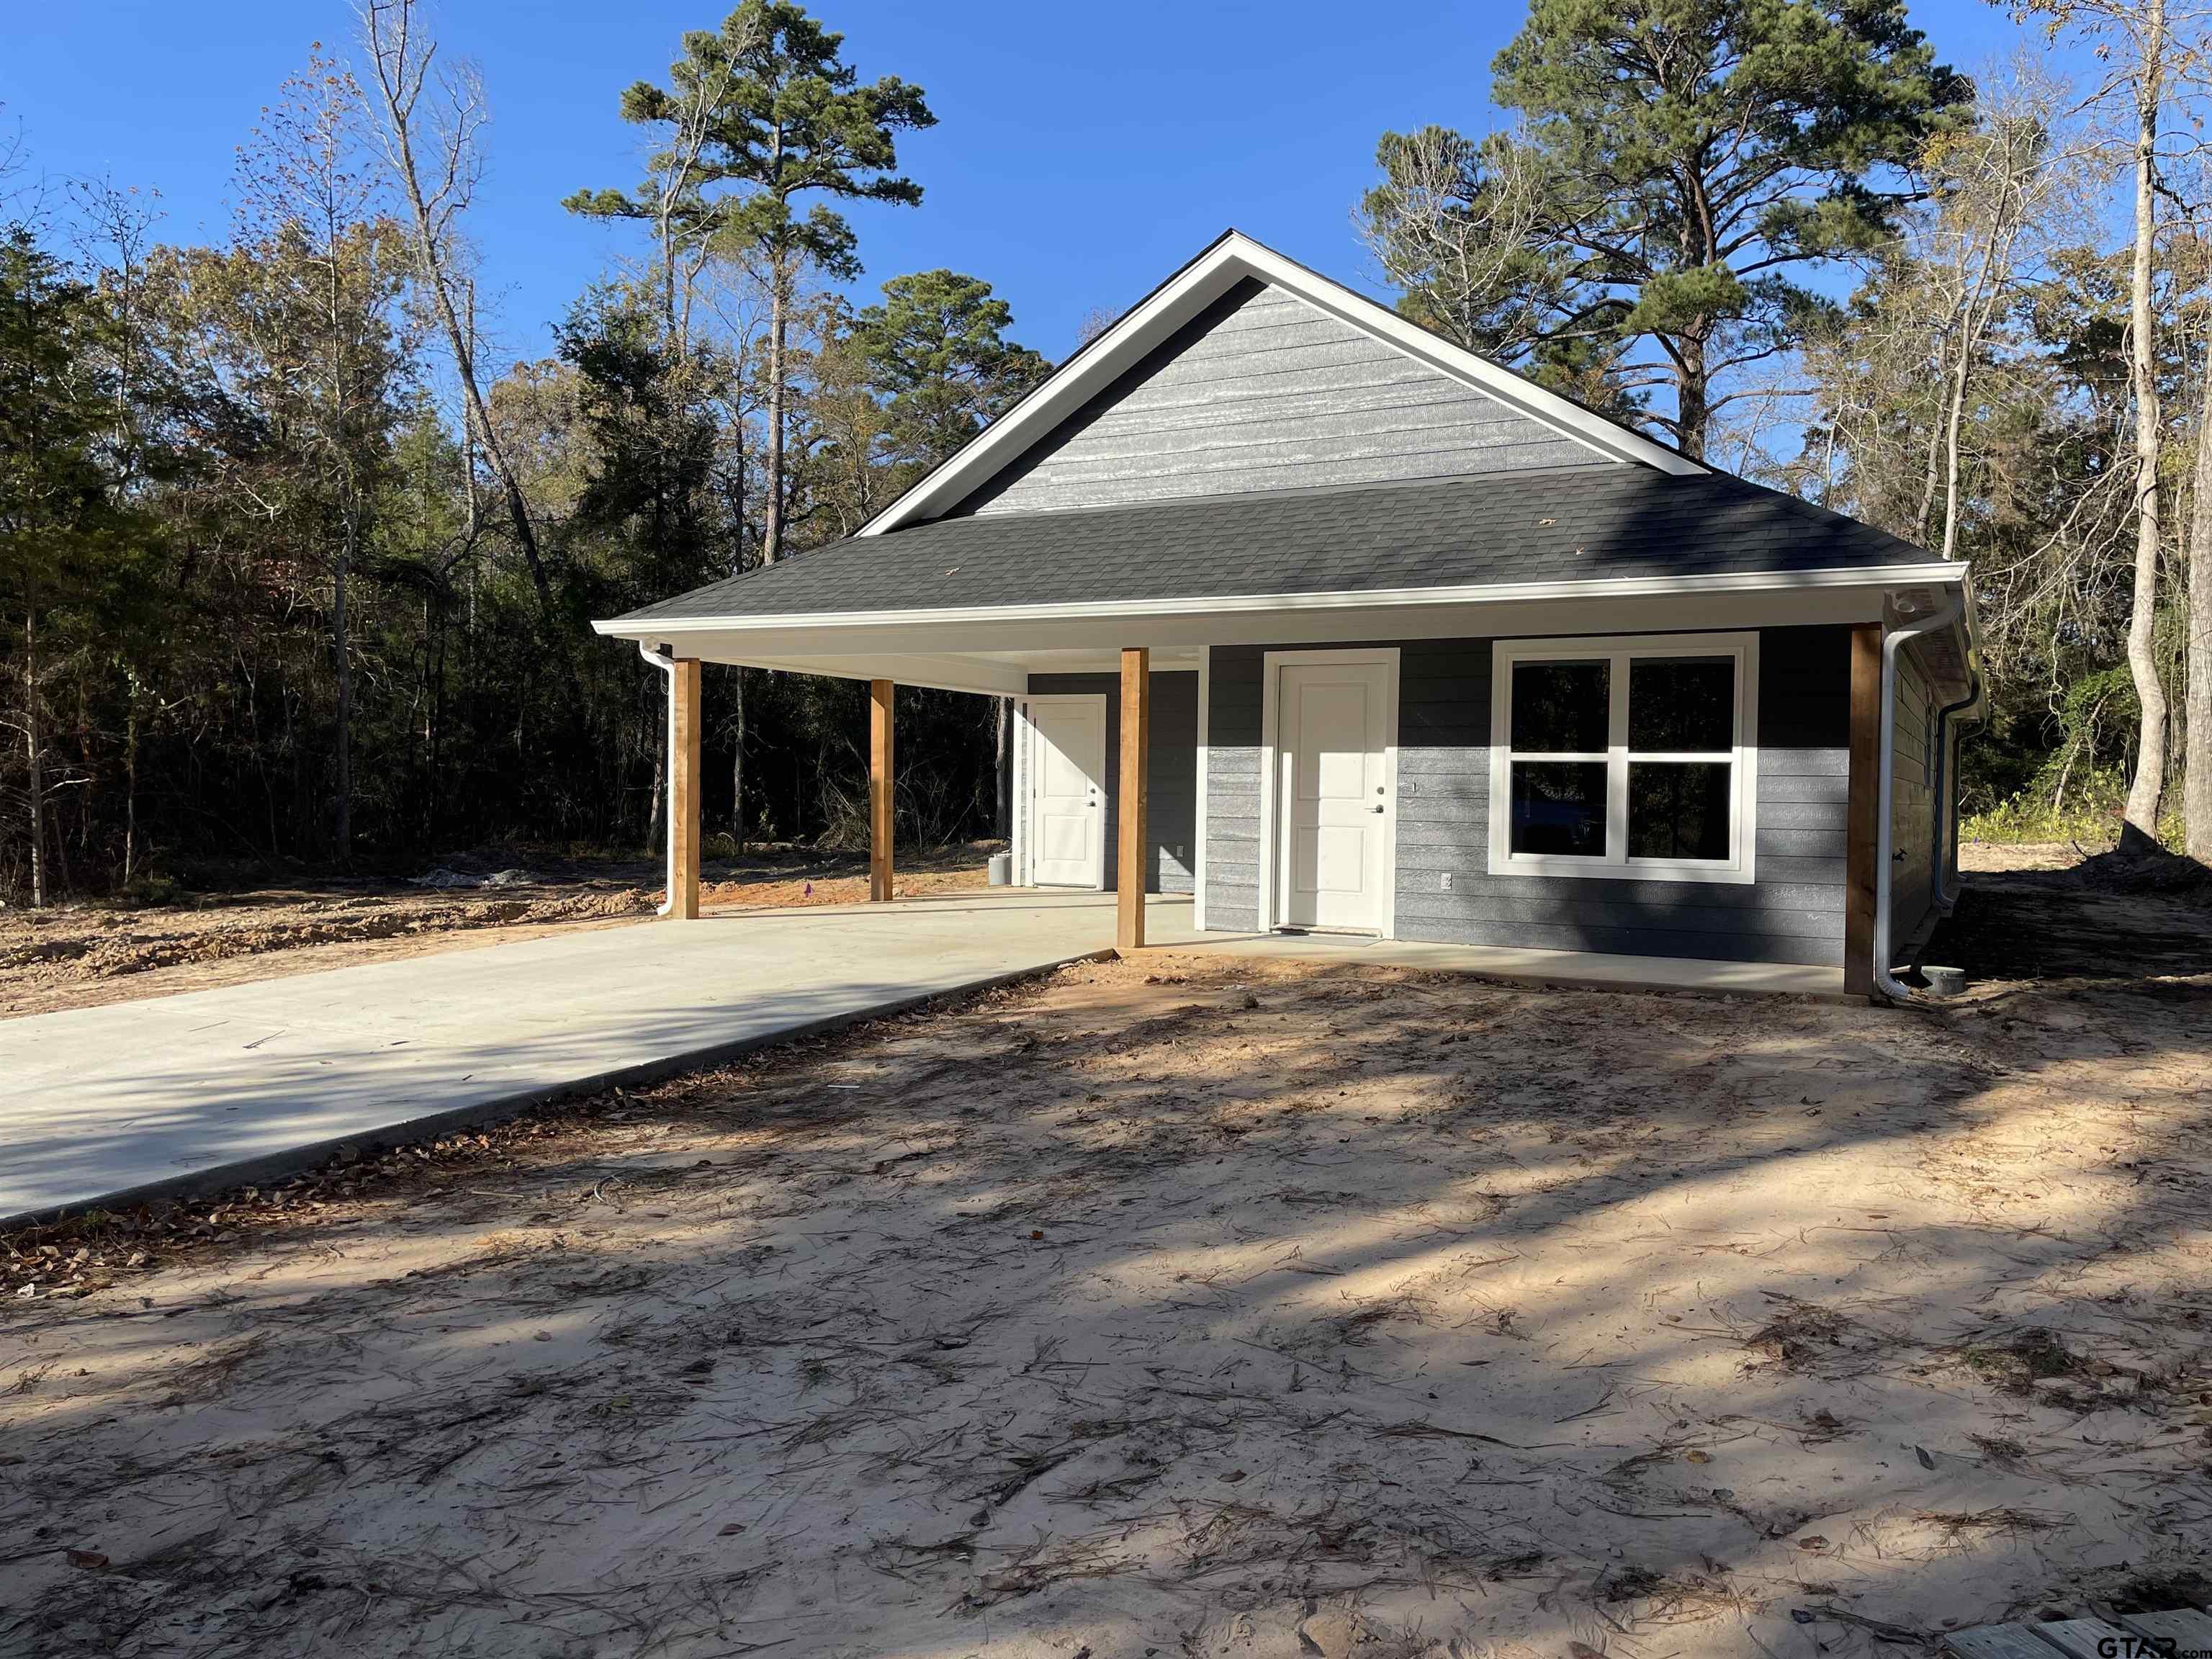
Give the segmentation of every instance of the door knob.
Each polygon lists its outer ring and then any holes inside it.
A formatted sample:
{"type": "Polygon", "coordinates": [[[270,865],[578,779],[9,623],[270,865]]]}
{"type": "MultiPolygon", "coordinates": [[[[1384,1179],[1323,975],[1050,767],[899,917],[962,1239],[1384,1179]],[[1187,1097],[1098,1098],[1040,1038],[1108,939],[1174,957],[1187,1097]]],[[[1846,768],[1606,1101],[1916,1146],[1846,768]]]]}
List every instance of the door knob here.
{"type": "Polygon", "coordinates": [[[1370,810],[1374,813],[1379,815],[1385,813],[1385,806],[1377,804],[1370,810]]]}

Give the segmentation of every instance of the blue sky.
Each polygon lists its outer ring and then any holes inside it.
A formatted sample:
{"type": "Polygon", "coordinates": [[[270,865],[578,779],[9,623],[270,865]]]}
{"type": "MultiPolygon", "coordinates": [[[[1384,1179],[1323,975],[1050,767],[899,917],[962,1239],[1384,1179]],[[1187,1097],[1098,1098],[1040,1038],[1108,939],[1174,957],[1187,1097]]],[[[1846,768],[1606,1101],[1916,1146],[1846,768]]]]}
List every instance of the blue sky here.
{"type": "MultiPolygon", "coordinates": [[[[865,76],[895,72],[925,87],[940,125],[903,146],[902,164],[927,192],[921,209],[857,210],[866,289],[896,273],[945,264],[988,279],[1014,307],[1017,337],[1057,359],[1070,350],[1086,313],[1123,308],[1231,224],[1338,278],[1375,289],[1351,221],[1381,131],[1431,121],[1477,128],[1486,119],[1488,63],[1522,17],[1519,3],[1397,6],[1179,3],[898,3],[894,0],[819,0],[814,10],[848,35],[848,55],[865,76]]],[[[221,236],[228,223],[232,155],[279,82],[303,62],[311,41],[349,42],[351,18],[343,0],[6,0],[8,42],[0,54],[0,117],[21,125],[34,164],[52,178],[99,174],[161,190],[173,240],[221,236]]],[[[718,23],[726,0],[444,0],[437,17],[443,40],[480,62],[493,100],[490,174],[473,226],[498,302],[500,338],[518,356],[550,352],[550,326],[583,284],[638,244],[623,230],[572,220],[557,204],[573,188],[633,183],[639,142],[616,114],[620,89],[640,76],[662,80],[682,31],[718,23]]],[[[2021,39],[2004,10],[1979,0],[1929,0],[1912,14],[1948,60],[1972,70],[2021,39]]]]}

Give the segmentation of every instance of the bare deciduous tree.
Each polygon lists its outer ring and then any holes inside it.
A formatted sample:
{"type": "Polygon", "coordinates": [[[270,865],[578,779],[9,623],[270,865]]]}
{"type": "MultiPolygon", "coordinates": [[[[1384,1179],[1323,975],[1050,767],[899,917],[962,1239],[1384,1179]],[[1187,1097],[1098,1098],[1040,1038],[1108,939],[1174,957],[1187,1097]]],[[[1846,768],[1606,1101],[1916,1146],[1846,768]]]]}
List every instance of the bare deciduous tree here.
{"type": "Polygon", "coordinates": [[[1433,125],[1389,141],[1389,185],[1370,196],[1355,214],[1356,227],[1386,283],[1405,293],[1423,296],[1424,322],[1462,345],[1510,355],[1541,337],[1544,324],[1537,308],[1504,279],[1528,257],[1540,235],[1540,187],[1530,173],[1529,148],[1518,133],[1483,143],[1433,125]],[[1435,303],[1438,299],[1499,295],[1511,295],[1503,306],[1486,306],[1478,315],[1435,303]]]}
{"type": "Polygon", "coordinates": [[[2185,851],[2199,861],[2212,866],[2212,307],[2208,307],[2205,328],[2207,357],[2203,370],[2194,469],[2193,509],[2188,549],[2189,606],[2186,613],[2184,805],[2185,851]]]}
{"type": "Polygon", "coordinates": [[[2135,562],[2126,656],[2139,708],[2136,769],[2124,809],[2120,845],[2123,851],[2142,853],[2157,846],[2168,750],[2168,702],[2158,669],[2154,638],[2161,543],[2161,493],[2159,466],[2163,428],[2158,380],[2158,335],[2154,283],[2161,184],[2160,127],[2175,86],[2182,32],[2169,10],[2169,0],[2029,0],[2025,9],[2044,17],[2051,33],[2070,29],[2089,38],[2110,70],[2092,100],[2125,104],[2130,118],[2126,144],[2133,189],[2129,350],[2134,419],[2135,562]]]}
{"type": "Polygon", "coordinates": [[[1929,225],[1923,258],[1945,273],[1950,311],[1937,351],[1946,399],[1940,424],[1940,459],[1931,452],[1920,509],[1917,540],[1927,543],[1929,522],[1940,487],[1944,509],[1940,549],[1944,558],[1958,557],[1961,498],[1961,440],[1972,381],[1984,360],[1992,323],[2015,298],[2023,240],[2047,220],[2061,183],[2070,177],[2066,152],[2054,153],[2054,137],[2063,103],[2061,89],[2031,64],[2015,64],[2008,74],[1985,81],[1973,125],[1936,140],[1927,160],[1936,208],[1929,225]]]}
{"type": "Polygon", "coordinates": [[[471,204],[482,174],[481,131],[489,116],[481,80],[473,65],[463,62],[437,63],[438,44],[422,26],[417,0],[362,0],[357,15],[378,97],[367,110],[386,170],[409,206],[419,277],[447,340],[465,404],[465,423],[501,489],[510,526],[543,604],[550,603],[550,585],[526,499],[488,411],[480,374],[472,284],[466,275],[459,222],[471,204]]]}

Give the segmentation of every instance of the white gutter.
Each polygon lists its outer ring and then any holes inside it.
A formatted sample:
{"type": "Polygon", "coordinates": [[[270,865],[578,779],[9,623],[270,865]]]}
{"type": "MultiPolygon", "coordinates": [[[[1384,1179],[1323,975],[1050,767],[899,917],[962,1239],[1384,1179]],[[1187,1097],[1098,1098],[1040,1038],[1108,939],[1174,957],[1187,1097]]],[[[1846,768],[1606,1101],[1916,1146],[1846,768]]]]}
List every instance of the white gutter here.
{"type": "Polygon", "coordinates": [[[665,683],[667,708],[666,753],[664,767],[668,795],[665,814],[665,898],[654,914],[665,918],[674,906],[676,894],[676,851],[673,818],[675,807],[676,725],[675,663],[672,655],[655,650],[649,641],[638,641],[641,656],[648,663],[662,671],[665,683]]]}
{"type": "Polygon", "coordinates": [[[654,641],[678,633],[766,631],[1056,621],[1132,619],[1506,604],[1548,600],[1777,592],[1954,584],[1963,580],[1964,567],[1955,560],[1921,564],[1690,576],[1665,576],[1109,601],[825,612],[760,613],[595,620],[591,626],[600,635],[654,641]]]}
{"type": "MultiPolygon", "coordinates": [[[[1966,602],[1963,585],[1928,616],[1886,632],[1883,647],[1878,780],[1879,818],[1876,843],[1876,896],[1874,941],[1877,953],[1873,978],[1877,990],[1895,1001],[1911,1002],[1917,994],[1893,976],[1892,930],[1893,876],[1893,794],[1896,728],[1896,663],[1898,652],[1905,642],[1950,626],[1964,613],[1966,602]]],[[[1952,580],[1961,580],[1964,573],[1951,565],[1952,580]]]]}

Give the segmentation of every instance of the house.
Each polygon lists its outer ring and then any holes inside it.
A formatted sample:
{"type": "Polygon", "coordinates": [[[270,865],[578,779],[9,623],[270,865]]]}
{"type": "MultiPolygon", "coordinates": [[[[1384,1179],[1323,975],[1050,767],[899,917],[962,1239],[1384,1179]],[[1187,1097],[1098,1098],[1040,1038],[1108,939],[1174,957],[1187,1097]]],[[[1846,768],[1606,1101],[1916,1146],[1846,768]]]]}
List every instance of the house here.
{"type": "Polygon", "coordinates": [[[893,687],[902,681],[1016,700],[1016,882],[1118,890],[1121,945],[1143,944],[1144,892],[1188,892],[1202,930],[1342,929],[1401,939],[1643,957],[1683,969],[1715,961],[1832,969],[1841,989],[1903,994],[1888,974],[1951,896],[1957,736],[1980,702],[1966,569],[1848,518],[1713,470],[1437,336],[1234,231],[1206,248],[960,451],[847,539],[594,625],[638,645],[669,673],[676,789],[671,904],[696,913],[699,661],[869,679],[875,716],[875,895],[889,897],[893,687]]]}

